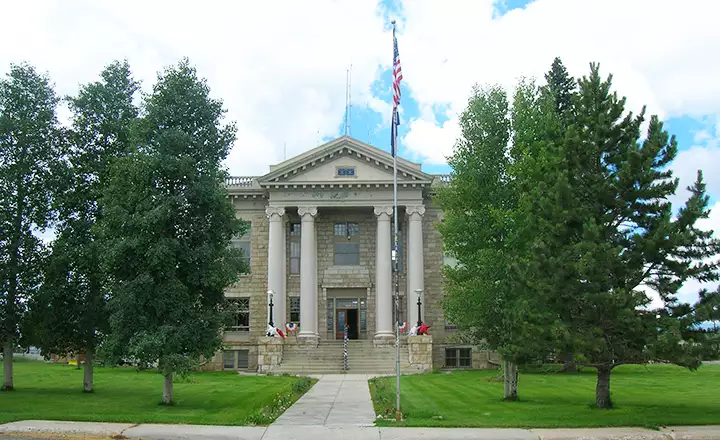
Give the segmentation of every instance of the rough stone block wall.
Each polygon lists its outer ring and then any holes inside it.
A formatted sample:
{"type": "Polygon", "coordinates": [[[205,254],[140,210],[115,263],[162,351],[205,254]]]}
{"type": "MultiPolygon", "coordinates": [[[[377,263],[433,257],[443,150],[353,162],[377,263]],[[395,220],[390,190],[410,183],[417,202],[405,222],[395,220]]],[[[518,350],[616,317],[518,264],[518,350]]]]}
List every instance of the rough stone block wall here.
{"type": "Polygon", "coordinates": [[[262,337],[258,339],[257,352],[257,371],[263,373],[269,372],[281,364],[283,356],[283,340],[279,338],[267,337],[262,337]]]}
{"type": "Polygon", "coordinates": [[[444,312],[442,308],[443,280],[442,270],[443,264],[443,249],[442,238],[436,224],[441,220],[441,211],[435,208],[429,202],[423,221],[423,231],[425,290],[424,295],[424,320],[426,324],[431,325],[430,333],[435,343],[442,343],[446,337],[444,312]]]}
{"type": "Polygon", "coordinates": [[[424,335],[420,336],[409,336],[407,339],[409,360],[410,366],[421,371],[430,371],[433,367],[433,337],[429,335],[424,335]]]}

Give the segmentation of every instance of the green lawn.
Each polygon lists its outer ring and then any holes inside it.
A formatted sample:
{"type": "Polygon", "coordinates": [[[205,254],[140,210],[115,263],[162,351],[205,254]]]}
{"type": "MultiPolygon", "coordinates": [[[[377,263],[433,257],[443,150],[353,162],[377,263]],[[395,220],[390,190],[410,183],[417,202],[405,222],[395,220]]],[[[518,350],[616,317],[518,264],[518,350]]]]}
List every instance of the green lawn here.
{"type": "MultiPolygon", "coordinates": [[[[624,366],[614,369],[611,378],[611,394],[615,407],[611,410],[593,409],[596,377],[592,369],[576,374],[560,374],[520,373],[518,391],[520,402],[503,402],[503,383],[492,380],[498,376],[499,371],[470,371],[407,376],[401,377],[401,407],[405,420],[399,425],[406,426],[502,427],[565,427],[640,426],[720,424],[720,365],[704,365],[696,372],[669,365],[624,366]]],[[[395,394],[395,377],[372,379],[370,387],[376,414],[384,414],[388,407],[391,411],[389,419],[378,420],[378,426],[398,426],[394,420],[395,394]]]]}
{"type": "Polygon", "coordinates": [[[15,363],[15,392],[0,393],[0,423],[31,419],[145,423],[168,423],[228,425],[268,424],[310,387],[315,381],[284,376],[240,376],[233,372],[203,372],[175,379],[174,392],[175,406],[166,407],[161,405],[163,377],[155,372],[147,371],[139,372],[132,368],[95,368],[95,392],[90,394],[82,393],[83,372],[71,366],[18,359],[15,363]]]}

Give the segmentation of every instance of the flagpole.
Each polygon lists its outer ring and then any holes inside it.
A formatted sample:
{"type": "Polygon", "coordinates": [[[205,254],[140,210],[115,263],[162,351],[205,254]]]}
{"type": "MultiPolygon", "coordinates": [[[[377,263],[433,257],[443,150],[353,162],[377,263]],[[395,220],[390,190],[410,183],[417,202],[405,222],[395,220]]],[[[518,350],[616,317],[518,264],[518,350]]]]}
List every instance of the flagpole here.
{"type": "MultiPolygon", "coordinates": [[[[393,252],[394,274],[395,319],[396,341],[396,421],[401,421],[400,392],[400,328],[399,330],[400,316],[399,283],[399,273],[398,218],[398,198],[397,175],[397,156],[398,152],[397,135],[397,105],[394,105],[392,118],[393,118],[392,124],[395,128],[392,132],[393,139],[391,140],[393,148],[393,167],[394,223],[394,241],[393,252]]],[[[395,20],[392,21],[393,31],[393,46],[394,54],[396,48],[395,25],[395,20]]],[[[393,58],[393,71],[395,71],[395,55],[393,58]]]]}

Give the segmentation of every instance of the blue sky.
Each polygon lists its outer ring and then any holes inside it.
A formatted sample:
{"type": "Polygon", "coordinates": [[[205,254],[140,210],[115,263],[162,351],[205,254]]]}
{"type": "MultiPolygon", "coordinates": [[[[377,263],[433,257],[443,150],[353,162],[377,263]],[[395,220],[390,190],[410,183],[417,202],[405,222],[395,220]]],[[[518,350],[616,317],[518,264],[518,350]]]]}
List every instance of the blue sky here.
{"type": "MultiPolygon", "coordinates": [[[[233,175],[255,176],[267,173],[269,165],[303,152],[343,134],[347,69],[352,66],[352,136],[387,150],[389,145],[391,39],[390,20],[398,22],[398,41],[404,76],[400,133],[400,156],[422,164],[427,173],[448,173],[445,162],[458,135],[457,116],[465,106],[473,84],[499,84],[510,90],[520,76],[542,78],[555,56],[560,56],[574,78],[587,74],[589,62],[600,62],[603,75],[613,73],[615,90],[628,97],[627,107],[635,112],[647,104],[649,114],[659,114],[669,131],[677,136],[681,151],[672,166],[683,187],[692,183],[698,168],[703,169],[715,210],[700,226],[720,230],[720,174],[716,170],[720,155],[720,57],[707,55],[720,53],[720,1],[694,0],[691,7],[682,0],[533,0],[333,0],[253,2],[203,1],[175,0],[171,9],[163,2],[126,0],[121,3],[86,0],[39,0],[35,2],[9,2],[2,11],[11,18],[0,27],[0,41],[13,41],[0,47],[0,66],[6,72],[11,62],[27,61],[51,76],[59,95],[75,95],[79,84],[95,81],[104,66],[115,60],[126,59],[147,93],[161,70],[187,56],[207,81],[214,96],[223,99],[229,120],[237,122],[237,141],[225,164],[233,175]]],[[[61,110],[60,117],[67,122],[68,112],[61,110]]],[[[685,199],[684,190],[673,202],[685,199]]]]}

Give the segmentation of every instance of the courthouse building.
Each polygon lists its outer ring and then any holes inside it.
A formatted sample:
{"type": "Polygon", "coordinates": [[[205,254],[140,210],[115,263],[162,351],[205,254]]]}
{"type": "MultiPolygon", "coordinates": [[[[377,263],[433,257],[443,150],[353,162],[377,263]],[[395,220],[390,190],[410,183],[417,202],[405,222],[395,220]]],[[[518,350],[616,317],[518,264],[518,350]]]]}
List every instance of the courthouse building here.
{"type": "MultiPolygon", "coordinates": [[[[248,261],[249,270],[225,294],[237,304],[239,312],[233,325],[225,331],[223,349],[209,364],[211,368],[295,373],[333,371],[342,368],[344,330],[348,329],[350,368],[356,372],[392,372],[395,358],[395,305],[391,254],[393,235],[393,157],[385,151],[345,136],[272,166],[266,175],[253,177],[232,177],[227,181],[229,196],[239,217],[251,224],[248,233],[234,240],[234,245],[242,249],[248,261]],[[272,299],[273,325],[287,334],[286,338],[266,338],[272,299]],[[289,333],[287,323],[295,323],[296,329],[289,333]]],[[[447,181],[448,176],[427,174],[418,164],[397,157],[400,317],[411,327],[418,319],[418,296],[421,303],[420,319],[430,326],[431,337],[408,349],[407,331],[402,333],[403,371],[426,370],[433,367],[482,368],[490,366],[488,353],[478,347],[455,343],[455,329],[446,321],[441,305],[443,290],[442,267],[445,262],[442,239],[435,226],[443,217],[432,198],[435,188],[447,181]],[[427,350],[427,358],[413,356],[413,350],[427,350]]]]}

